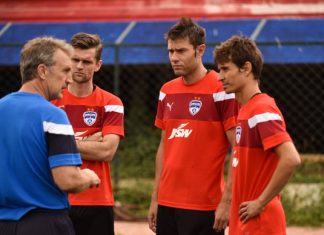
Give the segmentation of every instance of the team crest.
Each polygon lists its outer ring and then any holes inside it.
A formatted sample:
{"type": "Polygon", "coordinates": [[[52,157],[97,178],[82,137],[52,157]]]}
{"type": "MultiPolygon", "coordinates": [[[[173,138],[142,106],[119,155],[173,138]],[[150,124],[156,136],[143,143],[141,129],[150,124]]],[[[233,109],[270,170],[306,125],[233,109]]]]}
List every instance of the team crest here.
{"type": "Polygon", "coordinates": [[[202,106],[202,102],[199,100],[191,100],[189,104],[189,110],[190,114],[194,116],[195,115],[199,112],[202,106]]]}
{"type": "Polygon", "coordinates": [[[93,111],[87,111],[83,113],[83,119],[86,125],[87,124],[88,126],[92,126],[96,121],[97,117],[97,113],[93,111]]]}
{"type": "Polygon", "coordinates": [[[240,142],[242,130],[241,126],[237,126],[236,129],[236,143],[238,144],[240,142]]]}

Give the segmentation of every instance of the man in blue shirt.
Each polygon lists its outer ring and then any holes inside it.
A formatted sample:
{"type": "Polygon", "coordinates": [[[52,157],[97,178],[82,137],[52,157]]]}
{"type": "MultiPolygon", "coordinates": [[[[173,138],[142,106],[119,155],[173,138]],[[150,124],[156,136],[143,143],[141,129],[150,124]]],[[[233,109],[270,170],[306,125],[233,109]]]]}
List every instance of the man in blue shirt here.
{"type": "Polygon", "coordinates": [[[48,101],[62,97],[62,90],[72,81],[71,70],[72,66],[71,55],[73,49],[65,41],[49,37],[34,38],[26,43],[21,52],[20,68],[22,79],[22,85],[19,91],[9,94],[0,100],[0,111],[4,116],[0,123],[0,234],[13,235],[31,234],[36,235],[52,234],[62,235],[75,234],[67,212],[69,205],[67,198],[67,192],[76,193],[99,184],[100,180],[94,172],[88,169],[81,170],[79,167],[82,163],[81,159],[76,147],[73,130],[64,111],[54,106],[48,101]]]}

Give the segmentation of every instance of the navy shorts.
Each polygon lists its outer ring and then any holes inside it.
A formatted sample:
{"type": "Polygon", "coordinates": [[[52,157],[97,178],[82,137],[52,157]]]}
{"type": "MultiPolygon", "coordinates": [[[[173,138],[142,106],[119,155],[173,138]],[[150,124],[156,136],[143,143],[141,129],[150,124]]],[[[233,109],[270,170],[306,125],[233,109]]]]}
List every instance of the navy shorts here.
{"type": "Polygon", "coordinates": [[[113,206],[72,206],[69,213],[76,233],[76,235],[114,235],[114,221],[113,206]]]}
{"type": "Polygon", "coordinates": [[[215,211],[204,211],[181,209],[163,206],[159,205],[157,215],[157,235],[224,235],[224,231],[216,232],[213,228],[214,221],[215,215],[215,211]]]}
{"type": "Polygon", "coordinates": [[[24,235],[28,234],[35,235],[75,235],[75,234],[71,220],[68,215],[68,211],[64,210],[50,210],[36,209],[29,212],[18,221],[0,220],[0,235],[24,235]]]}

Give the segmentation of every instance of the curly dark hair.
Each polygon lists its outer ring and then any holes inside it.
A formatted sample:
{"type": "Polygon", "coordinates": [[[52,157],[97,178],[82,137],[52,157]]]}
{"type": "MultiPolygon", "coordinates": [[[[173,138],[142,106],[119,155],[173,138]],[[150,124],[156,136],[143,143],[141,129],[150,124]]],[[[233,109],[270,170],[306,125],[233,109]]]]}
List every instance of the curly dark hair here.
{"type": "Polygon", "coordinates": [[[254,41],[244,36],[234,35],[229,39],[214,48],[214,61],[216,65],[219,63],[225,63],[231,61],[241,69],[245,63],[245,62],[249,61],[252,65],[252,71],[256,80],[260,80],[262,70],[263,66],[263,59],[261,51],[259,50],[254,41]]]}

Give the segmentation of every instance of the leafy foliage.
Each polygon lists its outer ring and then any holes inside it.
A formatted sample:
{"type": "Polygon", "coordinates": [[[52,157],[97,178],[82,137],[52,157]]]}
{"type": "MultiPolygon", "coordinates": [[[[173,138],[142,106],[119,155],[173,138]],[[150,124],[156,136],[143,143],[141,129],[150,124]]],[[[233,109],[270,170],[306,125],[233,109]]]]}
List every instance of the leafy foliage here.
{"type": "Polygon", "coordinates": [[[306,183],[324,183],[324,156],[319,156],[315,159],[311,157],[305,156],[302,157],[303,163],[297,169],[292,177],[291,182],[306,183]]]}
{"type": "Polygon", "coordinates": [[[305,195],[301,195],[300,193],[296,193],[293,197],[289,197],[287,191],[283,191],[282,196],[282,201],[285,211],[287,223],[288,225],[309,226],[324,226],[324,213],[323,215],[324,207],[324,184],[318,184],[318,187],[320,187],[318,197],[315,201],[312,201],[310,197],[311,192],[305,195]],[[311,203],[304,203],[309,202],[311,203]]]}

